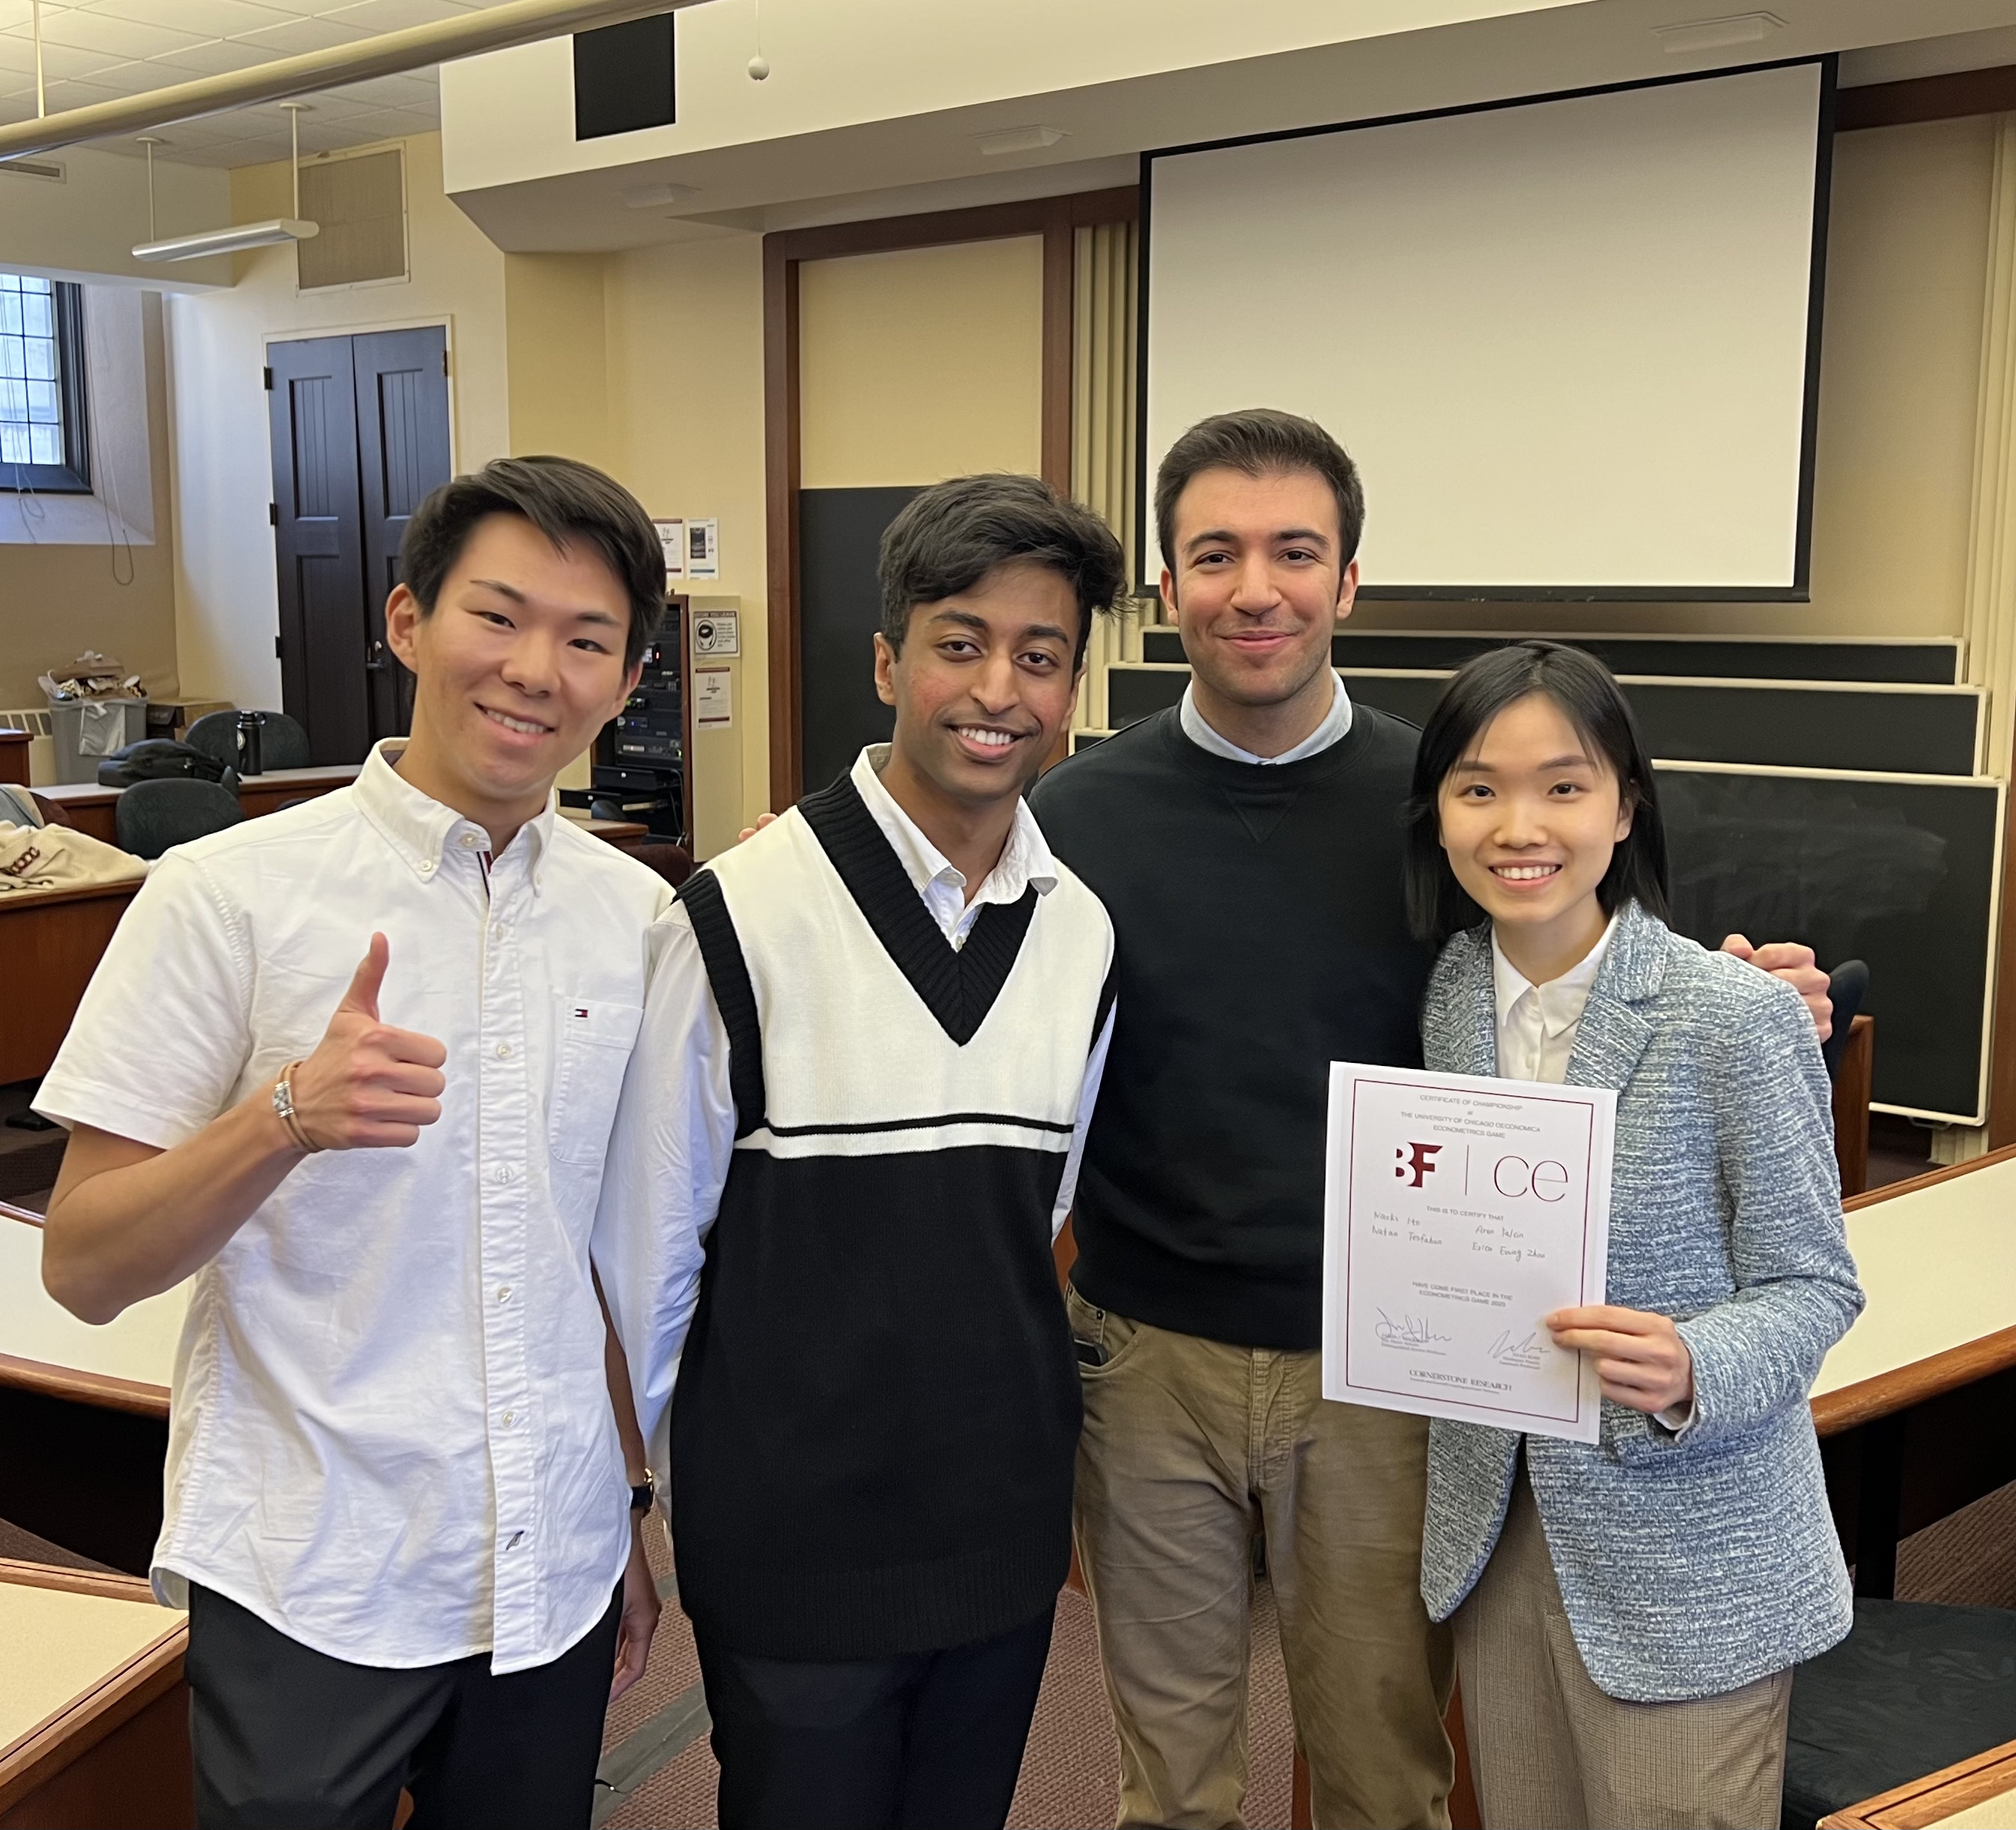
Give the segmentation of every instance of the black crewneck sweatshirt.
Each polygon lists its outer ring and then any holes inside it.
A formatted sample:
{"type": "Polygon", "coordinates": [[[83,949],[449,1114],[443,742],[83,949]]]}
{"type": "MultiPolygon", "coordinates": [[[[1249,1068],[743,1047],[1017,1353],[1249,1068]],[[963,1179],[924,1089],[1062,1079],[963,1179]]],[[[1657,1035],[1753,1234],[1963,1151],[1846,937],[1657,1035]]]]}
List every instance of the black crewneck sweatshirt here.
{"type": "Polygon", "coordinates": [[[1345,737],[1316,755],[1281,765],[1245,765],[1207,752],[1185,737],[1174,708],[1136,725],[1051,769],[1029,797],[1053,849],[1103,900],[1117,929],[1117,1023],[1076,1191],[1075,1283],[1086,1301],[1154,1325],[1253,1349],[1315,1349],[1320,1343],[1325,1115],[1331,1061],[1419,1066],[1419,1007],[1432,955],[1406,928],[1400,823],[1419,733],[1406,722],[1358,704],[1345,737]]]}

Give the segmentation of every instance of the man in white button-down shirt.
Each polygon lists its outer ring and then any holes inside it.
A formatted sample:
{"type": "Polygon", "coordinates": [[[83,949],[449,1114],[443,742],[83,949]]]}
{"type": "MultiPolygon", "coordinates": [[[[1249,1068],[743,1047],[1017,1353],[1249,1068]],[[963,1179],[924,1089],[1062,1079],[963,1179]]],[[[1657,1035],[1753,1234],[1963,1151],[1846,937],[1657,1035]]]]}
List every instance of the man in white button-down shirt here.
{"type": "Polygon", "coordinates": [[[193,1277],[178,1363],[157,1593],[191,1612],[189,1673],[199,1815],[203,1825],[387,1825],[406,1787],[418,1825],[588,1825],[606,1700],[642,1670],[658,1605],[633,1523],[650,1494],[624,1376],[599,1302],[589,1248],[606,1141],[644,997],[646,929],[670,899],[660,879],[555,815],[553,777],[625,700],[664,603],[662,553],[650,520],[618,485],[567,459],[505,460],[437,490],[412,517],[386,619],[388,643],[418,677],[412,737],[374,748],[353,787],[173,850],[118,929],[38,1102],[73,1133],[45,1232],[44,1278],[54,1295],[89,1321],[193,1277]]]}

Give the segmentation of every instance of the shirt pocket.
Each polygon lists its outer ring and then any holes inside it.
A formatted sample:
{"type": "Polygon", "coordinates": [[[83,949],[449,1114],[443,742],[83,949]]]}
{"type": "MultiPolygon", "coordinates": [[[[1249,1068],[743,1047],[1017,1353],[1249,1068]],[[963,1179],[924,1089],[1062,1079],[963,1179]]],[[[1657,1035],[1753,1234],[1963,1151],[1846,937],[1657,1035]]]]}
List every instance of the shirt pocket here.
{"type": "Polygon", "coordinates": [[[551,1155],[557,1162],[578,1165],[599,1165],[603,1160],[627,1064],[642,1023],[642,1007],[617,1003],[568,998],[560,1000],[556,1015],[556,1066],[549,1116],[551,1155]]]}

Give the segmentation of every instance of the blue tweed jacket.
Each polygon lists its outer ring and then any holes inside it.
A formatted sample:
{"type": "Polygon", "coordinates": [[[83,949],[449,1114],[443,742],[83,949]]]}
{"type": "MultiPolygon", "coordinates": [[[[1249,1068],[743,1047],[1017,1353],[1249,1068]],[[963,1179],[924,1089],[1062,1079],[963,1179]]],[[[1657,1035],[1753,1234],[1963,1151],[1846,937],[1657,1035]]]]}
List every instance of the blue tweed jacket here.
{"type": "MultiPolygon", "coordinates": [[[[1607,1300],[1673,1317],[1694,1360],[1694,1416],[1682,1435],[1605,1399],[1598,1443],[1526,1438],[1528,1472],[1575,1641],[1593,1680],[1607,1694],[1631,1701],[1679,1700],[1721,1694],[1816,1655],[1845,1637],[1852,1620],[1849,1585],[1828,1509],[1807,1394],[1827,1349],[1849,1327],[1863,1301],[1845,1241],[1831,1133],[1829,1086],[1808,1014],[1791,988],[1753,967],[1676,936],[1634,902],[1624,909],[1585,1010],[1566,1080],[1618,1090],[1607,1300]]],[[[1447,1618],[1478,1581],[1503,1526],[1520,1436],[1501,1428],[1436,1420],[1431,1429],[1421,1591],[1434,1618],[1447,1618]]],[[[1433,970],[1423,1010],[1424,1058],[1432,1071],[1496,1073],[1496,1007],[1489,924],[1453,937],[1433,970]]]]}

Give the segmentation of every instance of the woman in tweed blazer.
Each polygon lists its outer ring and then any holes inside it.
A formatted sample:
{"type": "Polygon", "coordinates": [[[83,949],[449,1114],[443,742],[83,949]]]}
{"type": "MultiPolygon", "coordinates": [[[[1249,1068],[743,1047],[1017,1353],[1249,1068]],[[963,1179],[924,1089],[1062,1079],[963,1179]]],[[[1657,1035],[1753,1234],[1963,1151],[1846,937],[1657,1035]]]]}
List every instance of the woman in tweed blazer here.
{"type": "Polygon", "coordinates": [[[1433,1617],[1454,1619],[1467,1729],[1485,1825],[1776,1825],[1791,1666],[1839,1641],[1851,1625],[1850,1590],[1828,1511],[1806,1394],[1827,1353],[1863,1303],[1844,1237],[1825,1073],[1805,1009],[1788,986],[1665,928],[1664,848],[1654,779],[1615,681],[1581,651],[1528,642],[1478,657],[1455,678],[1424,731],[1415,782],[1410,888],[1424,931],[1446,942],[1424,1001],[1424,1061],[1431,1070],[1556,1080],[1618,1090],[1606,1306],[1545,1317],[1556,1345],[1596,1353],[1604,1389],[1600,1441],[1592,1446],[1438,1419],[1432,1426],[1421,1590],[1433,1617]]]}

